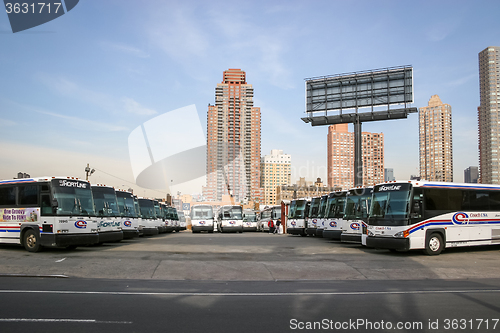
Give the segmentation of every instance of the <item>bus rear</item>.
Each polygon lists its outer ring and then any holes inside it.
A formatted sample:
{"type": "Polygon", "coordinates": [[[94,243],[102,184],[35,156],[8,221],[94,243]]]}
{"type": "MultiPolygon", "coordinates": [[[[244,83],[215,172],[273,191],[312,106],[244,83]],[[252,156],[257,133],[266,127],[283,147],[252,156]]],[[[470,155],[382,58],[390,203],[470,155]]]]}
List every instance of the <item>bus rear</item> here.
{"type": "Polygon", "coordinates": [[[228,206],[223,206],[219,209],[217,217],[218,228],[220,232],[236,232],[243,233],[243,211],[241,206],[235,205],[226,205],[228,206]]]}
{"type": "Polygon", "coordinates": [[[202,231],[206,231],[209,233],[213,233],[215,226],[214,219],[214,215],[212,206],[208,205],[195,205],[191,207],[190,217],[191,221],[191,227],[192,233],[198,233],[202,231]]]}

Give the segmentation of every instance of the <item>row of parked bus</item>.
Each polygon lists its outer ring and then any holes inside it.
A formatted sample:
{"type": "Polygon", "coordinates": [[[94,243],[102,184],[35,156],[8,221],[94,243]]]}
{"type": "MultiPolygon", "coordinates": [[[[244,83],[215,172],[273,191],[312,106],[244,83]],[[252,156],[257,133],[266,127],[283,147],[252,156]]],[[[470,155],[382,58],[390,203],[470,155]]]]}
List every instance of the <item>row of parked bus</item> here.
{"type": "Polygon", "coordinates": [[[175,208],[153,199],[140,198],[127,191],[116,190],[112,187],[103,185],[92,185],[87,181],[74,178],[53,177],[49,178],[38,178],[16,179],[0,181],[0,243],[22,244],[29,252],[37,252],[43,247],[60,247],[73,248],[80,246],[98,244],[106,242],[115,242],[144,235],[153,235],[161,233],[186,230],[186,222],[182,215],[180,216],[175,208]]]}
{"type": "Polygon", "coordinates": [[[466,246],[500,244],[500,185],[450,183],[422,181],[409,181],[405,182],[389,182],[369,187],[354,188],[348,191],[338,191],[319,197],[293,200],[290,204],[287,225],[287,233],[304,236],[311,235],[352,243],[357,243],[368,247],[386,249],[393,251],[404,251],[419,249],[430,255],[438,255],[444,248],[466,246]]]}
{"type": "Polygon", "coordinates": [[[269,231],[269,225],[276,225],[276,221],[281,217],[281,206],[276,206],[268,207],[260,212],[249,209],[243,209],[238,205],[226,205],[221,207],[214,213],[212,205],[193,205],[190,214],[192,233],[198,233],[204,230],[211,234],[215,231],[224,232],[262,231],[269,231]]]}

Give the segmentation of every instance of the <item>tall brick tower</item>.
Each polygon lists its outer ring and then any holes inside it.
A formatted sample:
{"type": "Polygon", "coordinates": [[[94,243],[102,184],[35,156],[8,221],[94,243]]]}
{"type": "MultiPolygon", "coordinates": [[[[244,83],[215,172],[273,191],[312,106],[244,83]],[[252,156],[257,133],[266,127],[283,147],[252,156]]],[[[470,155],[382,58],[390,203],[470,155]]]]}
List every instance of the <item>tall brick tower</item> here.
{"type": "Polygon", "coordinates": [[[215,94],[215,105],[208,105],[207,122],[207,185],[203,189],[203,194],[207,200],[220,201],[223,195],[230,194],[236,203],[244,201],[260,201],[262,193],[260,186],[261,123],[260,108],[253,106],[253,86],[246,83],[246,73],[239,69],[229,69],[223,72],[223,82],[216,85],[215,94]]]}

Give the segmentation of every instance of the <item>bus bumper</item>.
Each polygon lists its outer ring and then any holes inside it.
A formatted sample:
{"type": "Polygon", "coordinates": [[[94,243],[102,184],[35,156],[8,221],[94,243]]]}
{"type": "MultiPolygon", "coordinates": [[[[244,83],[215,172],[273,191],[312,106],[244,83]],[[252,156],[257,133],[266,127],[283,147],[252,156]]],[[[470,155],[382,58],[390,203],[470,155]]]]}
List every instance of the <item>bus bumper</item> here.
{"type": "Polygon", "coordinates": [[[99,236],[97,233],[91,234],[44,234],[44,233],[40,235],[41,245],[47,247],[56,247],[79,246],[97,244],[99,241],[99,236]]]}
{"type": "Polygon", "coordinates": [[[305,233],[305,232],[304,228],[293,228],[289,227],[287,228],[287,232],[288,234],[297,235],[301,235],[305,233]]]}
{"type": "Polygon", "coordinates": [[[214,229],[213,225],[203,226],[193,226],[193,224],[191,228],[193,232],[206,231],[213,231],[214,229]]]}
{"type": "Polygon", "coordinates": [[[243,230],[246,231],[257,231],[257,227],[243,227],[243,230]]]}
{"type": "Polygon", "coordinates": [[[159,233],[159,232],[158,228],[154,227],[156,228],[144,228],[142,229],[144,237],[145,236],[158,235],[159,233]]]}
{"type": "Polygon", "coordinates": [[[131,239],[137,237],[139,237],[139,231],[137,230],[123,230],[123,239],[131,239]]]}
{"type": "Polygon", "coordinates": [[[315,232],[315,235],[318,237],[323,237],[324,230],[323,228],[319,229],[321,228],[317,228],[315,232]]]}
{"type": "Polygon", "coordinates": [[[316,230],[318,229],[314,228],[307,228],[306,231],[307,234],[310,235],[316,235],[316,230]]]}
{"type": "Polygon", "coordinates": [[[341,242],[352,243],[361,243],[362,239],[362,235],[360,234],[356,234],[342,233],[340,238],[341,242]]]}
{"type": "Polygon", "coordinates": [[[99,243],[108,242],[118,242],[124,239],[123,231],[121,230],[118,231],[114,231],[100,232],[98,233],[99,237],[99,243]]]}
{"type": "Polygon", "coordinates": [[[385,249],[392,249],[408,251],[410,246],[409,239],[407,238],[382,237],[381,237],[369,236],[366,239],[366,247],[385,249]]]}
{"type": "Polygon", "coordinates": [[[224,232],[243,232],[243,227],[241,226],[221,226],[221,231],[224,232]]]}
{"type": "Polygon", "coordinates": [[[340,230],[324,230],[323,233],[323,238],[338,240],[342,239],[341,238],[342,231],[340,230]]]}

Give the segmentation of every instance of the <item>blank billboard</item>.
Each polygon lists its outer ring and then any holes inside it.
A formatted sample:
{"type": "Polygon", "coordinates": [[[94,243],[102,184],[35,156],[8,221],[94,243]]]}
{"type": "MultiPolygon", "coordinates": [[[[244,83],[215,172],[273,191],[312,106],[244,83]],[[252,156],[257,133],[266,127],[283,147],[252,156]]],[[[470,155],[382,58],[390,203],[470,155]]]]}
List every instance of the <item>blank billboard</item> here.
{"type": "Polygon", "coordinates": [[[324,112],[336,110],[353,109],[378,106],[413,103],[413,68],[410,66],[397,67],[329,76],[306,79],[306,112],[310,113],[317,112],[324,112]]]}

